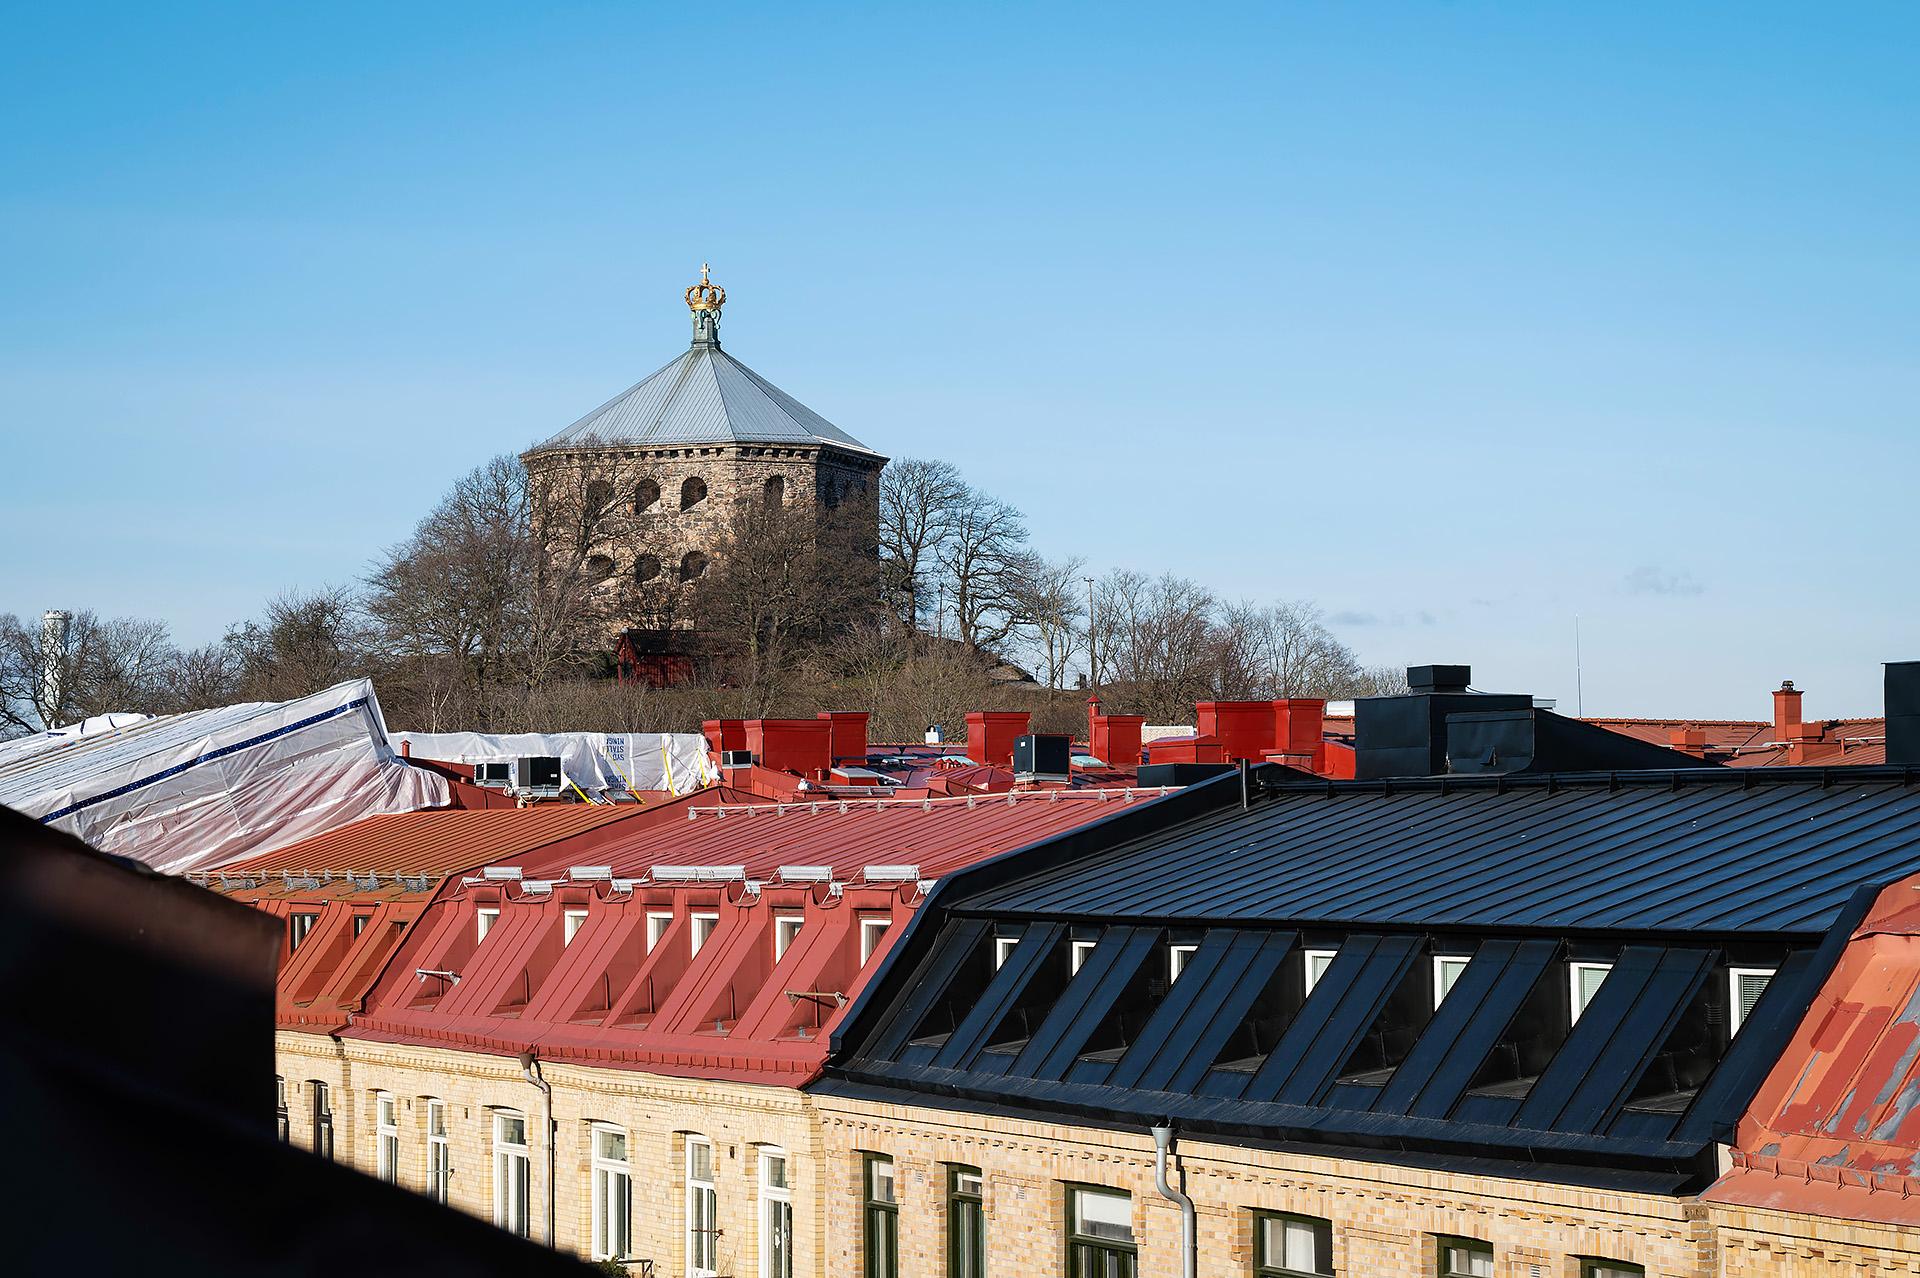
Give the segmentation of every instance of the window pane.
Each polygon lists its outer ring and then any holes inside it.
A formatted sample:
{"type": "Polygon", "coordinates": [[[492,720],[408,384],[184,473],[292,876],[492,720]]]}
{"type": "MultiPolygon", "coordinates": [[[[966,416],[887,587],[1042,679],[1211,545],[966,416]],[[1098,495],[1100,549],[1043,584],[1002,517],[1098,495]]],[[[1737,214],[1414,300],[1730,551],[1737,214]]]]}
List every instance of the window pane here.
{"type": "Polygon", "coordinates": [[[1435,990],[1434,994],[1436,1007],[1445,999],[1470,961],[1468,957],[1440,956],[1435,960],[1435,990]]]}
{"type": "Polygon", "coordinates": [[[595,1155],[603,1160],[616,1161],[625,1161],[627,1157],[627,1137],[624,1132],[605,1129],[594,1129],[595,1155]]]}
{"type": "Polygon", "coordinates": [[[1585,1271],[1587,1278],[1644,1278],[1645,1272],[1643,1267],[1614,1262],[1596,1261],[1589,1263],[1585,1271]]]}
{"type": "Polygon", "coordinates": [[[1131,1201],[1129,1195],[1085,1190],[1075,1190],[1075,1231],[1083,1236],[1132,1242],[1131,1219],[1131,1201]]]}
{"type": "Polygon", "coordinates": [[[895,1202],[894,1168],[891,1159],[871,1159],[868,1164],[868,1196],[870,1201],[889,1204],[895,1202]]]}
{"type": "Polygon", "coordinates": [[[700,1181],[712,1181],[712,1147],[703,1141],[689,1143],[689,1174],[691,1178],[700,1181]]]}

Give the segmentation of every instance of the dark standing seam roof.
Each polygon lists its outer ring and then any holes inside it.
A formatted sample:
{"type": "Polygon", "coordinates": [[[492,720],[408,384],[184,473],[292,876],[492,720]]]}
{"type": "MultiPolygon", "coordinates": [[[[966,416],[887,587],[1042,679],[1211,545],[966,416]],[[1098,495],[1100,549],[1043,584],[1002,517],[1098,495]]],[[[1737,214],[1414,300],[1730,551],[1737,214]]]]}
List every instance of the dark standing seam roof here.
{"type": "Polygon", "coordinates": [[[1248,813],[1226,808],[1169,833],[1139,838],[1092,861],[1049,867],[969,897],[958,882],[948,908],[995,914],[1530,929],[1807,933],[1824,932],[1859,883],[1893,878],[1920,860],[1920,788],[1881,776],[1749,786],[1690,779],[1677,785],[1570,786],[1310,787],[1278,790],[1248,813]]]}
{"type": "Polygon", "coordinates": [[[1135,1124],[1162,1119],[1221,1134],[1468,1157],[1505,1152],[1519,1174],[1559,1175],[1579,1164],[1645,1189],[1681,1190],[1712,1174],[1711,1142],[1725,1139],[1874,893],[1864,884],[1909,874],[1920,861],[1920,791],[1903,771],[1703,781],[1676,777],[1281,788],[1241,810],[1235,786],[1196,787],[1182,800],[1106,828],[1107,849],[1081,834],[952,877],[926,906],[873,1010],[855,1008],[826,1086],[875,1086],[1135,1124]],[[1785,952],[1772,982],[1689,1102],[1673,1108],[1631,1102],[1708,981],[1724,981],[1730,945],[1785,952]],[[1525,1090],[1472,1092],[1478,1071],[1541,982],[1565,981],[1566,933],[1624,932],[1609,977],[1525,1090]],[[1427,932],[1460,927],[1482,932],[1467,968],[1381,1083],[1343,1079],[1342,1071],[1400,986],[1428,962],[1427,932]],[[1299,927],[1342,932],[1337,956],[1250,1073],[1220,1068],[1221,1054],[1257,999],[1303,942],[1299,927]],[[1163,962],[1167,927],[1211,922],[1183,972],[1115,1060],[1079,1056],[1143,964],[1163,962]],[[1052,1004],[1034,1009],[1032,1035],[1016,1054],[984,1052],[1009,1010],[1060,955],[1070,920],[1108,920],[1093,951],[1052,1004]],[[938,1047],[907,1040],[995,932],[1022,939],[977,997],[955,990],[968,1015],[938,1047]]]}

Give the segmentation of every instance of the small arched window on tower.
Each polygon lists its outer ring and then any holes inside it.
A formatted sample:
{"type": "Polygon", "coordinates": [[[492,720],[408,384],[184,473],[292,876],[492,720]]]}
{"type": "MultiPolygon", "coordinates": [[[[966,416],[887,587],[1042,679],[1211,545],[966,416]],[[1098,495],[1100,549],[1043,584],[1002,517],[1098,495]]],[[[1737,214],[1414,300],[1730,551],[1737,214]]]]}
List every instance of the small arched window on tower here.
{"type": "Polygon", "coordinates": [[[596,554],[588,557],[585,562],[585,572],[590,580],[603,580],[611,576],[614,571],[614,562],[609,556],[602,554],[596,554]]]}
{"type": "Polygon", "coordinates": [[[633,571],[634,580],[638,583],[650,582],[660,576],[663,566],[661,561],[657,556],[650,554],[641,554],[636,559],[633,571]]]}
{"type": "Polygon", "coordinates": [[[606,510],[613,498],[613,485],[605,480],[593,480],[588,483],[585,492],[585,499],[589,512],[597,514],[606,510]]]}
{"type": "Polygon", "coordinates": [[[681,490],[680,509],[685,510],[692,509],[705,500],[708,494],[707,484],[701,477],[695,476],[684,480],[681,490]]]}
{"type": "Polygon", "coordinates": [[[703,576],[708,569],[708,556],[696,550],[688,552],[682,559],[680,567],[680,579],[684,582],[691,582],[703,576]]]}
{"type": "Polygon", "coordinates": [[[776,475],[765,479],[763,487],[763,503],[766,508],[773,509],[779,509],[784,503],[785,480],[783,476],[776,475]]]}
{"type": "Polygon", "coordinates": [[[650,478],[640,480],[635,489],[634,506],[635,513],[646,513],[656,508],[659,504],[661,495],[658,483],[650,478]]]}

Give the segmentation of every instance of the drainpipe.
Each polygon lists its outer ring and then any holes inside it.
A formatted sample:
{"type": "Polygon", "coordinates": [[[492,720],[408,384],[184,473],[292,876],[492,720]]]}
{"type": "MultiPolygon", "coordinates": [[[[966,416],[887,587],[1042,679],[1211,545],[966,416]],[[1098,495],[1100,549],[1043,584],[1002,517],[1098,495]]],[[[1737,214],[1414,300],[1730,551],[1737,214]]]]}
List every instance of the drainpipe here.
{"type": "Polygon", "coordinates": [[[536,1056],[530,1051],[521,1054],[519,1059],[525,1079],[543,1092],[546,1127],[547,1163],[547,1198],[545,1216],[545,1239],[550,1248],[556,1246],[555,1228],[556,1212],[556,1146],[551,1085],[544,1079],[536,1056]]]}
{"type": "Polygon", "coordinates": [[[1156,1144],[1155,1176],[1157,1189],[1162,1196],[1180,1206],[1182,1213],[1182,1278],[1196,1278],[1197,1265],[1196,1210],[1193,1201],[1188,1195],[1172,1186],[1168,1178],[1168,1156],[1175,1132],[1171,1125],[1159,1125],[1150,1129],[1156,1144]]]}

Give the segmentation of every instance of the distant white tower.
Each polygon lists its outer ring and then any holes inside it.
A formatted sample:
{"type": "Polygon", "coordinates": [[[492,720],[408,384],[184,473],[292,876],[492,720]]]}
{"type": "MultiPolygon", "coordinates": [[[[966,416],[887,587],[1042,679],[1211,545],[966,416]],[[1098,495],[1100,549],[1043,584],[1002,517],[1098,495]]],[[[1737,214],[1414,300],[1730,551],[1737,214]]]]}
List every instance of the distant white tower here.
{"type": "Polygon", "coordinates": [[[44,726],[51,729],[60,725],[50,720],[58,718],[64,699],[69,636],[72,614],[66,610],[53,609],[43,612],[42,655],[42,702],[49,721],[44,726]]]}

